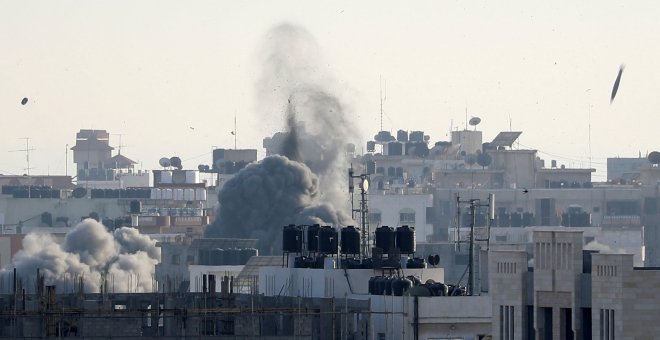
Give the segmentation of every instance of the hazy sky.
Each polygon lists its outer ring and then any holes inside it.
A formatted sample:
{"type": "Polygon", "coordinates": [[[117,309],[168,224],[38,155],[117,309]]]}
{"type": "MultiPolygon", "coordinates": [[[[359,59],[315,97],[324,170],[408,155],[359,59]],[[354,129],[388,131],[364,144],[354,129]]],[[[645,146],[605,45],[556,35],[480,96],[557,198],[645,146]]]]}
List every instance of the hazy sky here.
{"type": "MultiPolygon", "coordinates": [[[[480,116],[484,140],[490,140],[501,130],[521,130],[520,147],[538,149],[542,158],[575,167],[589,166],[589,121],[591,125],[592,166],[604,171],[606,157],[632,157],[659,149],[660,51],[658,47],[660,2],[654,1],[384,1],[341,2],[297,1],[22,1],[0,1],[0,174],[21,174],[26,166],[24,150],[26,137],[31,137],[31,173],[64,174],[66,146],[75,144],[75,133],[82,128],[107,129],[111,134],[111,144],[117,147],[122,133],[123,154],[142,163],[144,169],[156,168],[159,157],[179,155],[187,169],[210,161],[212,146],[232,148],[234,113],[238,116],[238,148],[260,148],[263,137],[281,129],[284,123],[281,107],[268,112],[258,112],[256,89],[260,71],[259,51],[270,28],[284,22],[301,26],[315,36],[323,57],[324,73],[331,74],[350,100],[350,112],[365,141],[379,130],[379,76],[386,80],[384,130],[425,130],[433,142],[446,139],[451,126],[464,129],[466,105],[469,116],[480,116]],[[609,99],[619,65],[626,65],[617,97],[611,105],[609,99]],[[30,98],[27,106],[19,103],[24,96],[30,98]]],[[[594,179],[606,179],[602,171],[594,179]]]]}

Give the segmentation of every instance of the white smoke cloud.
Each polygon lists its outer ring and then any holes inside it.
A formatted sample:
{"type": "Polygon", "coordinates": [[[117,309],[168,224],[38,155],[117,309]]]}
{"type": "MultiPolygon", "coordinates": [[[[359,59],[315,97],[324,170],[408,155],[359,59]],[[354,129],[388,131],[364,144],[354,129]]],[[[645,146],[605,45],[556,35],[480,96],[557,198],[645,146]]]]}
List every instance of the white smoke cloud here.
{"type": "Polygon", "coordinates": [[[3,282],[7,282],[14,269],[28,291],[33,291],[37,270],[44,276],[46,285],[56,285],[58,290],[63,291],[65,286],[74,287],[76,280],[83,280],[85,292],[99,292],[105,280],[109,291],[120,292],[152,292],[152,279],[156,265],[160,260],[160,249],[155,246],[155,241],[133,228],[122,227],[111,233],[100,223],[92,219],[86,219],[73,228],[59,244],[50,234],[32,233],[26,235],[23,241],[23,249],[14,256],[12,263],[0,271],[0,276],[3,282]]]}

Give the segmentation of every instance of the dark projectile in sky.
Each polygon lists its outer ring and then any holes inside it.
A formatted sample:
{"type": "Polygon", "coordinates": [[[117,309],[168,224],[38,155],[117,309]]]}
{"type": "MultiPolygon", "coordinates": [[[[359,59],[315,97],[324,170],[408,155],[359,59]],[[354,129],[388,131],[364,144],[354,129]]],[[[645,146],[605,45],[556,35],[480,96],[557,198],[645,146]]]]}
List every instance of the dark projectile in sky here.
{"type": "Polygon", "coordinates": [[[23,105],[26,105],[28,101],[28,98],[24,97],[21,101],[22,106],[23,105]]]}
{"type": "Polygon", "coordinates": [[[623,71],[625,66],[622,64],[620,67],[619,71],[612,90],[611,96],[610,103],[612,103],[617,93],[623,71]]]}

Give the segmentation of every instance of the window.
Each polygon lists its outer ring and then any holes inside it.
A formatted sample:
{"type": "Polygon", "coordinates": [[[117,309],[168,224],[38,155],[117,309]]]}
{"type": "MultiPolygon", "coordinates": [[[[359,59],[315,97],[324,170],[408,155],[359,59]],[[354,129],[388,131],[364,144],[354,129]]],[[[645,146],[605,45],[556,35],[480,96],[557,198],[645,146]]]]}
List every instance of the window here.
{"type": "Polygon", "coordinates": [[[615,340],[614,328],[615,330],[615,314],[613,309],[600,309],[600,339],[605,340],[615,340]]]}
{"type": "Polygon", "coordinates": [[[405,208],[401,210],[400,211],[400,218],[399,220],[401,224],[414,224],[416,215],[414,210],[410,208],[405,208]]]}
{"type": "Polygon", "coordinates": [[[171,264],[176,265],[180,264],[180,255],[178,254],[173,254],[171,260],[171,264]]]}
{"type": "Polygon", "coordinates": [[[507,340],[514,340],[514,306],[500,306],[500,315],[499,319],[500,323],[500,338],[507,340]]]}
{"type": "Polygon", "coordinates": [[[379,212],[372,212],[368,214],[369,224],[378,225],[380,225],[382,220],[381,213],[379,212]]]}

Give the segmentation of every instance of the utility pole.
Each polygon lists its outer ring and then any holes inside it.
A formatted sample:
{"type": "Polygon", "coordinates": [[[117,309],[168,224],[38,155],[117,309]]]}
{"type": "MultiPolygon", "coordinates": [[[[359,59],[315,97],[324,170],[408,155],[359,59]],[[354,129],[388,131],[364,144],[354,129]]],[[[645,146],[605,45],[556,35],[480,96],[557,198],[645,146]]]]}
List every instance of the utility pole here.
{"type": "Polygon", "coordinates": [[[349,193],[351,201],[351,213],[353,220],[356,212],[360,213],[361,225],[361,256],[364,258],[368,257],[369,253],[369,245],[370,237],[369,239],[370,231],[368,217],[368,201],[367,197],[369,188],[369,177],[367,174],[355,175],[352,166],[348,169],[349,189],[349,193]],[[354,201],[353,197],[354,191],[354,179],[360,179],[360,205],[358,209],[354,209],[354,201]]]}
{"type": "MultiPolygon", "coordinates": [[[[469,204],[470,214],[470,229],[467,242],[469,243],[468,266],[468,273],[467,294],[471,296],[474,295],[474,241],[486,241],[487,245],[487,250],[489,245],[490,229],[491,224],[495,217],[495,196],[491,192],[488,196],[487,203],[480,203],[480,199],[475,199],[461,200],[459,195],[456,196],[457,208],[457,228],[460,228],[460,204],[469,204]],[[474,230],[476,223],[476,211],[477,207],[488,207],[488,217],[487,234],[485,239],[475,239],[474,234],[474,230]]],[[[460,233],[458,233],[457,243],[466,242],[460,240],[460,233]]]]}

